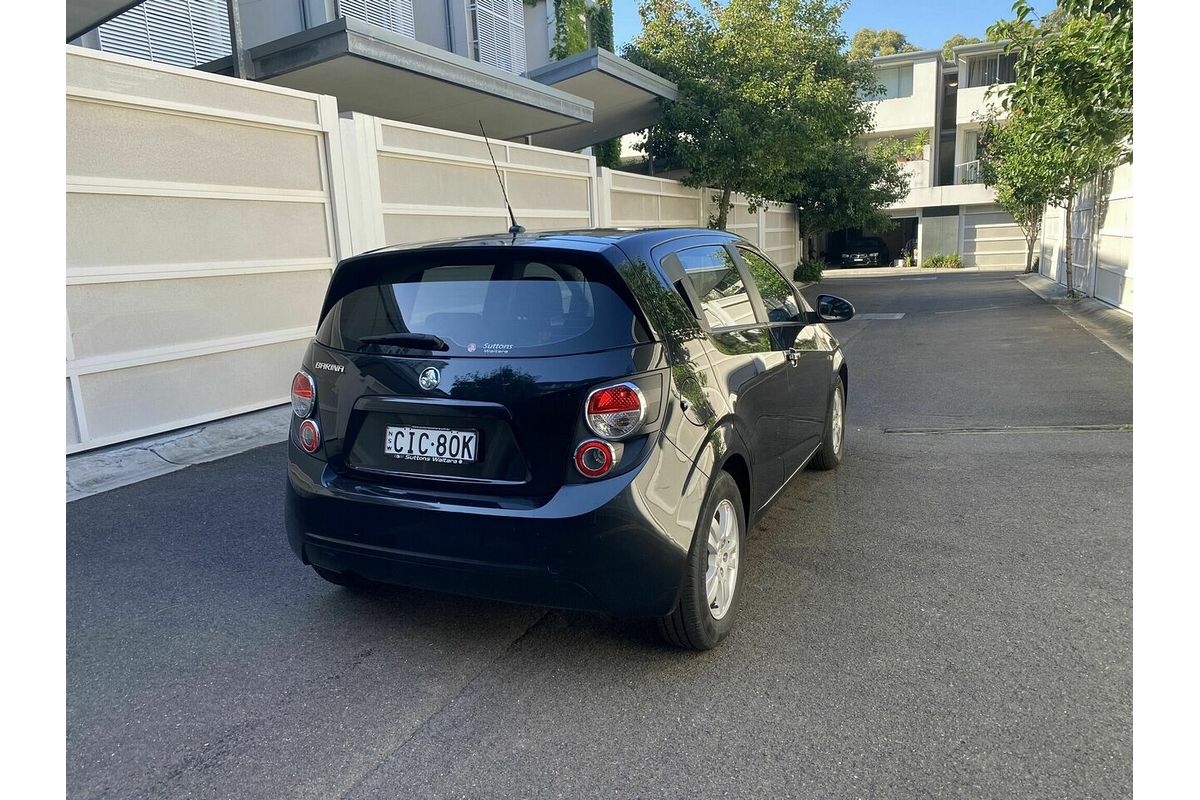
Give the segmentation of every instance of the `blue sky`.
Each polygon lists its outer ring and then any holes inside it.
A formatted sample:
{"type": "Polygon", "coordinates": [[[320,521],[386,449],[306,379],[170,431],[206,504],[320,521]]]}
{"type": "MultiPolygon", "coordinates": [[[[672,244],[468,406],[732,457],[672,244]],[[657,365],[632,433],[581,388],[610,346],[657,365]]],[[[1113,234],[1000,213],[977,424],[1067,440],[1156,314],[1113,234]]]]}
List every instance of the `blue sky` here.
{"type": "MultiPolygon", "coordinates": [[[[1012,0],[850,0],[849,7],[843,19],[843,26],[848,36],[860,28],[893,28],[905,33],[911,42],[926,49],[939,48],[947,38],[956,33],[983,38],[987,26],[999,19],[1011,17],[1012,0]]],[[[638,0],[613,0],[614,14],[614,36],[618,50],[639,32],[638,0]]],[[[1055,0],[1035,0],[1032,4],[1039,13],[1044,13],[1054,8],[1055,0]]]]}

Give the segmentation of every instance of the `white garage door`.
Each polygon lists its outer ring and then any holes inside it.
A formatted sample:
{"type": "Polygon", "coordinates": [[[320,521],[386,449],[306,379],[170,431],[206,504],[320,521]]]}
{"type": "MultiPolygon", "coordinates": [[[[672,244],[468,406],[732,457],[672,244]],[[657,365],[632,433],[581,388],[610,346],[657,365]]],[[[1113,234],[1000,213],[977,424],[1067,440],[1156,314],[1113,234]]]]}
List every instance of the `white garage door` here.
{"type": "Polygon", "coordinates": [[[962,215],[963,235],[961,254],[965,267],[1001,268],[1023,269],[1026,255],[1025,238],[1011,216],[998,206],[967,207],[962,215]]]}

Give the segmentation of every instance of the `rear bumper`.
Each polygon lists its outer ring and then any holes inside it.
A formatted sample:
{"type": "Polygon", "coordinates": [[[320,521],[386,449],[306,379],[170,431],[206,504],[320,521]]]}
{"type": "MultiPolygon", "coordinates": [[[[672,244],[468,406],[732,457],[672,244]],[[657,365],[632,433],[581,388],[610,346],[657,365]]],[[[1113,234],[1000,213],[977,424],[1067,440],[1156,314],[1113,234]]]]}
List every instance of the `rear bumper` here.
{"type": "Polygon", "coordinates": [[[534,508],[501,507],[497,504],[463,505],[394,492],[385,497],[368,489],[364,495],[330,477],[322,464],[291,445],[285,516],[290,546],[304,562],[335,571],[355,573],[371,580],[535,605],[603,611],[626,616],[661,616],[673,609],[686,566],[687,552],[645,513],[634,482],[640,470],[593,484],[564,486],[547,504],[534,508]]]}

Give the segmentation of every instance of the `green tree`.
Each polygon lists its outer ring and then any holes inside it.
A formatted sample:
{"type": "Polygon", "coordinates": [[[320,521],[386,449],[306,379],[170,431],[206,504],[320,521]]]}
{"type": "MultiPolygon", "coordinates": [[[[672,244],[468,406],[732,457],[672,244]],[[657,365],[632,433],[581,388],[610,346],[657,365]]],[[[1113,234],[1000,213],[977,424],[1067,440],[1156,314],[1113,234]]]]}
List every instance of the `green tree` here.
{"type": "Polygon", "coordinates": [[[943,43],[943,56],[946,61],[954,61],[953,49],[959,46],[979,43],[983,42],[980,38],[968,36],[961,34],[954,34],[943,43]]]}
{"type": "Polygon", "coordinates": [[[1031,24],[1037,17],[1027,0],[1014,2],[1015,20],[993,24],[988,31],[989,39],[1009,39],[1007,51],[1017,54],[1015,84],[1004,92],[1000,106],[1027,127],[1028,145],[1041,151],[1054,178],[1050,204],[1066,209],[1066,280],[1069,294],[1074,295],[1072,220],[1075,198],[1083,187],[1132,155],[1132,0],[1059,0],[1059,14],[1040,27],[1031,24]]]}
{"type": "Polygon", "coordinates": [[[854,34],[850,44],[849,57],[853,59],[865,59],[902,53],[919,51],[921,48],[909,42],[905,34],[893,29],[886,29],[876,30],[863,27],[854,34]]]}
{"type": "Polygon", "coordinates": [[[884,231],[895,223],[882,209],[902,199],[909,190],[909,180],[899,161],[900,155],[908,154],[911,144],[891,137],[865,147],[861,143],[850,141],[831,142],[812,158],[805,160],[803,170],[796,178],[794,191],[788,199],[797,206],[801,239],[807,243],[811,236],[850,227],[884,231]]]}
{"type": "Polygon", "coordinates": [[[1036,122],[1027,114],[1017,114],[1007,121],[995,112],[985,118],[980,136],[980,175],[984,183],[996,191],[997,201],[1013,218],[1025,237],[1027,245],[1025,273],[1033,272],[1033,251],[1041,231],[1042,221],[1046,206],[1056,199],[1061,181],[1054,154],[1038,144],[1035,130],[1036,122]]]}
{"type": "Polygon", "coordinates": [[[844,52],[846,41],[839,24],[845,6],[820,0],[730,0],[725,6],[709,0],[698,10],[684,0],[644,0],[640,9],[644,29],[625,51],[626,58],[677,83],[680,95],[675,102],[664,102],[662,115],[639,148],[656,158],[688,169],[684,184],[717,189],[715,227],[725,229],[733,192],[744,193],[753,205],[795,195],[795,183],[809,162],[836,142],[849,142],[871,130],[871,110],[857,98],[878,90],[878,83],[868,63],[848,60],[844,52]]]}

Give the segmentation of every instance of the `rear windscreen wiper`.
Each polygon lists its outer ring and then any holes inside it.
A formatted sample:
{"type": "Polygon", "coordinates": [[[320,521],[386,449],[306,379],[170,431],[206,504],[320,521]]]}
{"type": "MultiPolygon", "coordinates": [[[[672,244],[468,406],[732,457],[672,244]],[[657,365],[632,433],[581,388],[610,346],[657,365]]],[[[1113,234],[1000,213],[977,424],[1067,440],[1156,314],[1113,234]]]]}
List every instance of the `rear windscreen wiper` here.
{"type": "Polygon", "coordinates": [[[436,335],[416,333],[394,333],[361,337],[360,342],[364,344],[391,345],[416,349],[436,351],[446,351],[450,348],[445,341],[436,335]]]}

